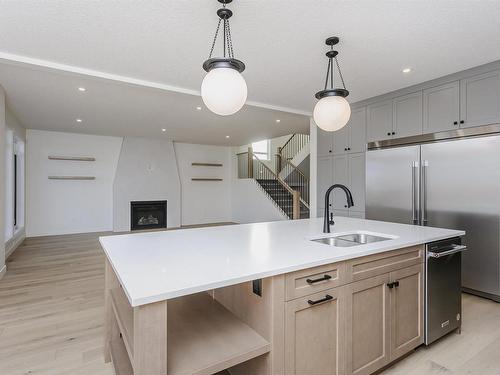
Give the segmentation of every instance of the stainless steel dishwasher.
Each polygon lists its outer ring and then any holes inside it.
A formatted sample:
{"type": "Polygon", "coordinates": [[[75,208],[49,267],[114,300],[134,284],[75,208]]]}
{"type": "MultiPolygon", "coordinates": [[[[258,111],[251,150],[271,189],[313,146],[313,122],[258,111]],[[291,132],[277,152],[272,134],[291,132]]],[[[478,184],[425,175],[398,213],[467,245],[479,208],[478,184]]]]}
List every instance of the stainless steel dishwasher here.
{"type": "Polygon", "coordinates": [[[461,301],[461,258],[462,252],[468,248],[461,244],[461,238],[454,238],[445,240],[433,242],[426,245],[425,282],[425,344],[428,345],[446,334],[455,330],[460,330],[462,318],[461,301]]]}

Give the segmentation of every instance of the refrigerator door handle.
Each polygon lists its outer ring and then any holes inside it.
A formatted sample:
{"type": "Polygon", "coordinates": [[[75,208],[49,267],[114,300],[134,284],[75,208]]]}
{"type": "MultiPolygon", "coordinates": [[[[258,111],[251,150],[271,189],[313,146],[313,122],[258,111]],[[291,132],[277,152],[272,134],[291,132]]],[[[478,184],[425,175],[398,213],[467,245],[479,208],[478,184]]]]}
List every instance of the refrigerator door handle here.
{"type": "Polygon", "coordinates": [[[417,209],[418,205],[417,196],[418,198],[417,185],[418,187],[417,179],[419,163],[415,160],[412,164],[412,221],[413,225],[418,225],[418,218],[417,209]]]}
{"type": "Polygon", "coordinates": [[[427,169],[429,164],[427,160],[426,160],[422,162],[422,189],[421,216],[421,225],[426,226],[428,221],[427,214],[427,169]]]}

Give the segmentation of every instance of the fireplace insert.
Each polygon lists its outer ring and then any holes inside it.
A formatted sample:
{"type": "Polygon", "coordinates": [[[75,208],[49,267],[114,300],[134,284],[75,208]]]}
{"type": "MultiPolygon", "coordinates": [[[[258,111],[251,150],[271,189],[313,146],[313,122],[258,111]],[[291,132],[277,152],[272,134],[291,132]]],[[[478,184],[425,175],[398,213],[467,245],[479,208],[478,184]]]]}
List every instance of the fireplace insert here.
{"type": "Polygon", "coordinates": [[[167,201],[131,201],[131,230],[159,229],[167,227],[167,201]]]}

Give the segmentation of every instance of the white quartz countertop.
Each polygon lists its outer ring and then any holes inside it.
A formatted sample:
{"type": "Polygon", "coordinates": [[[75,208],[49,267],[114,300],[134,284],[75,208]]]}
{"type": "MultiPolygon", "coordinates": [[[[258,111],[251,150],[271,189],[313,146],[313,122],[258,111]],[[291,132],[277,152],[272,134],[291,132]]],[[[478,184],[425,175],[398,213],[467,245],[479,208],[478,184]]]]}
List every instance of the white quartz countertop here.
{"type": "Polygon", "coordinates": [[[393,237],[389,240],[351,247],[335,247],[311,241],[309,239],[327,236],[322,233],[323,218],[235,225],[109,236],[101,237],[100,242],[132,306],[137,306],[258,279],[335,262],[430,242],[466,234],[462,231],[341,217],[336,217],[329,236],[355,231],[366,231],[393,237]]]}

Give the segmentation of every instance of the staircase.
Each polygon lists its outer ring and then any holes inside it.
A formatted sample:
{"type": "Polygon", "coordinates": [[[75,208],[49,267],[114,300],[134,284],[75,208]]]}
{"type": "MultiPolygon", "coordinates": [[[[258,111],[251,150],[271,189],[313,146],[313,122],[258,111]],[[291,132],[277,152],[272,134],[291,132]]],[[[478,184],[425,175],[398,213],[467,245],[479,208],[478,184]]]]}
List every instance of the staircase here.
{"type": "Polygon", "coordinates": [[[238,153],[238,178],[253,178],[265,194],[274,202],[277,207],[284,215],[290,219],[309,218],[309,180],[304,173],[297,168],[291,161],[302,151],[302,154],[309,150],[304,150],[309,144],[309,136],[301,134],[293,134],[283,147],[278,148],[276,156],[276,172],[272,170],[257,157],[250,146],[248,152],[238,153]]]}
{"type": "MultiPolygon", "coordinates": [[[[256,181],[262,188],[267,194],[280,208],[290,219],[293,219],[293,194],[290,194],[288,189],[277,179],[256,179],[256,181]]],[[[309,217],[309,208],[301,201],[299,204],[299,217],[300,219],[309,217]]]]}

